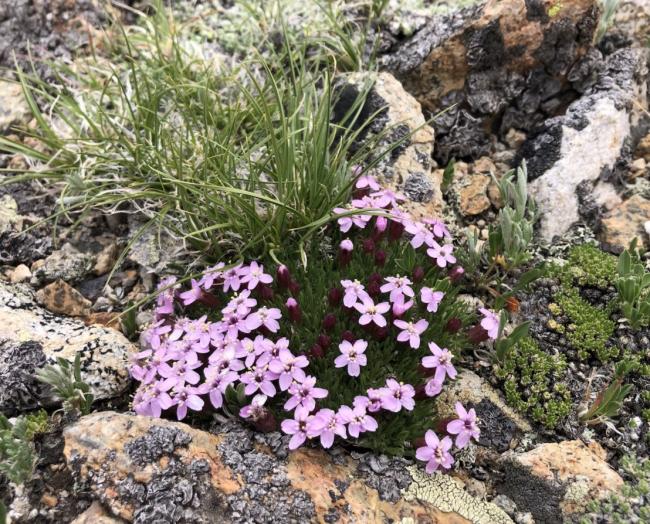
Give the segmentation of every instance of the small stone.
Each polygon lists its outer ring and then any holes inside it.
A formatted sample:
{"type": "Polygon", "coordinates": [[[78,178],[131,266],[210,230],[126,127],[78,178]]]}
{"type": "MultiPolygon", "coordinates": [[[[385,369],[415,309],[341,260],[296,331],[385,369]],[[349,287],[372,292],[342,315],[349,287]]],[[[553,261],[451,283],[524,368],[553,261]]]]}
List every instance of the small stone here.
{"type": "Polygon", "coordinates": [[[494,163],[489,157],[485,156],[478,159],[472,165],[472,170],[474,174],[485,174],[489,175],[492,174],[496,174],[496,168],[494,163]]]}
{"type": "Polygon", "coordinates": [[[635,175],[641,175],[645,172],[646,168],[646,160],[642,157],[634,160],[631,164],[630,169],[634,176],[635,175]]]}
{"type": "Polygon", "coordinates": [[[9,82],[5,80],[0,80],[0,135],[3,135],[10,131],[10,127],[25,123],[31,113],[27,104],[20,84],[9,82]]]}
{"type": "Polygon", "coordinates": [[[9,278],[10,282],[14,284],[22,282],[30,279],[32,275],[30,268],[23,264],[21,264],[14,268],[11,272],[9,278]]]}
{"type": "Polygon", "coordinates": [[[7,232],[16,233],[22,231],[23,218],[18,213],[18,207],[16,201],[9,195],[3,195],[0,199],[0,235],[7,232]]]}
{"type": "Polygon", "coordinates": [[[121,519],[115,518],[109,515],[101,504],[97,500],[91,504],[91,506],[74,520],[73,520],[71,524],[121,524],[125,522],[121,519]]]}
{"type": "Polygon", "coordinates": [[[69,316],[83,316],[89,312],[92,303],[81,295],[78,291],[62,280],[57,280],[38,291],[36,295],[38,302],[52,312],[69,316]]]}
{"type": "Polygon", "coordinates": [[[519,130],[512,128],[508,130],[505,136],[506,143],[510,149],[517,149],[523,144],[526,139],[526,134],[519,130]]]}
{"type": "Polygon", "coordinates": [[[98,254],[93,271],[96,276],[101,276],[111,271],[119,256],[119,248],[117,243],[113,242],[108,245],[98,254]]]}
{"type": "Polygon", "coordinates": [[[517,510],[517,506],[513,500],[502,494],[500,494],[492,499],[492,503],[496,505],[506,512],[510,516],[514,516],[517,510]]]}
{"type": "Polygon", "coordinates": [[[628,247],[629,243],[635,238],[637,238],[639,247],[647,249],[650,245],[648,239],[648,235],[645,230],[645,224],[650,214],[650,200],[644,198],[640,195],[634,195],[619,206],[607,214],[602,220],[602,225],[601,240],[605,245],[606,248],[614,252],[619,252],[628,247]]]}
{"type": "Polygon", "coordinates": [[[41,502],[45,505],[51,508],[56,506],[58,502],[58,499],[54,496],[50,494],[43,494],[41,498],[41,502]]]}
{"type": "Polygon", "coordinates": [[[590,501],[605,497],[609,493],[618,491],[623,486],[623,480],[607,463],[605,459],[606,453],[600,445],[594,442],[588,446],[578,440],[541,444],[532,450],[524,453],[507,452],[501,457],[500,461],[505,473],[504,482],[500,485],[499,490],[513,499],[519,508],[529,510],[536,522],[560,522],[570,520],[570,516],[581,513],[590,501]]]}
{"type": "Polygon", "coordinates": [[[468,176],[469,182],[459,189],[460,205],[461,213],[466,216],[470,216],[477,215],[489,209],[491,202],[487,195],[487,190],[491,180],[490,176],[478,174],[468,176]]]}

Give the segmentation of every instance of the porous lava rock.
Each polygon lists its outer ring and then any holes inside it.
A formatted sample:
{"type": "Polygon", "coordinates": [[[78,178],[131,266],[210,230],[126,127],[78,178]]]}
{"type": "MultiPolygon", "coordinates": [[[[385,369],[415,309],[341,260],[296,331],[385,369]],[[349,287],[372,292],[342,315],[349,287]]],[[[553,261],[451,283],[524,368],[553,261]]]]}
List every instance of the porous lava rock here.
{"type": "Polygon", "coordinates": [[[382,472],[387,484],[374,484],[360,466],[368,459],[355,460],[339,449],[339,453],[331,454],[321,449],[305,448],[287,453],[286,439],[278,433],[257,434],[232,421],[216,429],[216,434],[194,429],[182,423],[108,412],[99,412],[82,418],[64,431],[65,457],[77,480],[115,516],[130,522],[149,523],[164,515],[165,522],[249,523],[254,522],[300,523],[305,522],[424,522],[444,524],[489,523],[511,522],[505,513],[496,506],[471,497],[453,479],[439,475],[430,476],[422,474],[419,467],[403,465],[403,460],[387,461],[382,472]],[[395,492],[393,484],[401,487],[395,492]]]}
{"type": "Polygon", "coordinates": [[[127,389],[129,382],[127,364],[129,356],[138,349],[120,333],[115,330],[95,325],[87,326],[80,320],[58,316],[37,305],[33,290],[25,284],[11,285],[0,282],[0,411],[11,416],[19,411],[55,405],[51,389],[35,380],[34,372],[48,363],[55,363],[58,356],[72,361],[78,352],[81,357],[81,374],[84,381],[88,383],[96,399],[108,399],[120,395],[127,389]]]}

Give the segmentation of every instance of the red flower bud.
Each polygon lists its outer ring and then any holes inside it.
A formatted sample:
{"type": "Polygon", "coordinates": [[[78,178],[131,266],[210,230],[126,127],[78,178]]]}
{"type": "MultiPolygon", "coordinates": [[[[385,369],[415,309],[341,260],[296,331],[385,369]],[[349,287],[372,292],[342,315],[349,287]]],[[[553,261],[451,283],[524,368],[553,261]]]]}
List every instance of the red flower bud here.
{"type": "Polygon", "coordinates": [[[356,336],[350,331],[349,330],[345,330],[341,335],[343,340],[353,343],[357,340],[356,336]]]}
{"type": "Polygon", "coordinates": [[[295,280],[291,280],[289,283],[289,289],[291,293],[295,296],[299,295],[300,291],[300,286],[295,280]]]}
{"type": "Polygon", "coordinates": [[[320,346],[324,349],[326,349],[330,347],[331,343],[331,339],[328,335],[322,334],[320,336],[319,334],[317,341],[319,346],[320,346]]]}
{"type": "Polygon", "coordinates": [[[369,283],[374,282],[381,283],[383,279],[383,278],[378,272],[374,272],[369,276],[368,281],[369,283]]]}
{"type": "Polygon", "coordinates": [[[425,273],[424,269],[420,266],[416,266],[413,270],[412,277],[413,275],[413,281],[417,283],[422,281],[424,279],[425,273]]]}
{"type": "Polygon", "coordinates": [[[368,238],[362,241],[362,248],[365,253],[370,253],[374,252],[375,248],[375,242],[370,238],[368,238]]]}
{"type": "Polygon", "coordinates": [[[415,387],[415,392],[414,399],[417,400],[424,400],[428,398],[430,398],[426,393],[425,389],[426,385],[424,384],[420,384],[415,387]]]}
{"type": "Polygon", "coordinates": [[[389,224],[388,231],[388,236],[390,240],[395,241],[400,239],[403,233],[405,228],[401,223],[391,220],[389,224]]]}
{"type": "Polygon", "coordinates": [[[338,287],[332,287],[328,292],[328,302],[331,307],[336,307],[340,305],[343,297],[343,290],[338,287]]]}
{"type": "Polygon", "coordinates": [[[322,323],[323,329],[326,331],[331,331],[334,327],[336,324],[336,316],[330,313],[326,315],[325,316],[322,323]]]}
{"type": "Polygon", "coordinates": [[[385,251],[381,250],[378,250],[375,254],[375,255],[374,259],[377,266],[382,267],[383,267],[386,261],[386,255],[385,251]]]}
{"type": "Polygon", "coordinates": [[[276,273],[276,280],[280,288],[288,288],[291,278],[291,276],[288,267],[283,264],[278,267],[276,273]]]}
{"type": "Polygon", "coordinates": [[[301,309],[297,301],[293,297],[289,297],[287,300],[286,305],[288,313],[288,317],[292,322],[297,323],[301,321],[302,314],[301,309]]]}
{"type": "Polygon", "coordinates": [[[454,266],[454,267],[450,269],[448,275],[452,283],[457,283],[462,280],[463,277],[465,272],[463,268],[460,266],[454,266]]]}
{"type": "Polygon", "coordinates": [[[377,297],[381,292],[380,288],[381,288],[380,284],[379,283],[375,281],[371,281],[368,285],[367,290],[368,294],[372,297],[377,297]]]}
{"type": "Polygon", "coordinates": [[[426,441],[424,435],[413,440],[412,444],[415,449],[427,446],[426,441]]]}
{"type": "Polygon", "coordinates": [[[427,368],[419,364],[417,369],[420,374],[425,377],[430,377],[434,376],[436,372],[436,368],[427,368]]]}
{"type": "Polygon", "coordinates": [[[314,344],[311,348],[309,352],[311,357],[316,358],[314,359],[319,359],[324,357],[325,353],[322,347],[318,344],[314,344]]]}
{"type": "Polygon", "coordinates": [[[266,433],[278,430],[278,426],[277,421],[271,411],[265,410],[264,415],[253,421],[253,425],[255,429],[261,432],[266,433]]]}
{"type": "Polygon", "coordinates": [[[449,320],[446,325],[446,331],[452,334],[454,334],[458,332],[462,327],[462,322],[459,318],[455,317],[454,317],[450,319],[449,320]]]}
{"type": "Polygon", "coordinates": [[[473,344],[478,344],[486,340],[488,340],[489,336],[487,331],[479,324],[472,327],[468,332],[468,337],[473,344]]]}
{"type": "Polygon", "coordinates": [[[385,327],[379,327],[374,330],[374,336],[376,340],[380,341],[385,340],[388,336],[390,332],[388,326],[383,326],[385,327]]]}
{"type": "Polygon", "coordinates": [[[272,300],[274,296],[274,294],[272,288],[265,284],[261,284],[257,286],[257,287],[260,297],[264,300],[272,300]]]}

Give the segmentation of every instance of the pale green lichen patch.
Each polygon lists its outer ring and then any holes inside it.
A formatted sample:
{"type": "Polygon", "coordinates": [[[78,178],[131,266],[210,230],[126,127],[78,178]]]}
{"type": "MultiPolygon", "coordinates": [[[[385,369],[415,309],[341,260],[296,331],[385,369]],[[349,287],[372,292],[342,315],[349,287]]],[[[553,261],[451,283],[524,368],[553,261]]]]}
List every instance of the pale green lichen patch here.
{"type": "Polygon", "coordinates": [[[413,481],[409,487],[403,491],[403,498],[408,501],[416,499],[429,503],[444,512],[455,512],[475,524],[509,524],[513,522],[505,512],[494,504],[474,497],[468,493],[450,476],[436,473],[432,475],[425,474],[418,466],[409,466],[407,469],[411,475],[413,481]]]}

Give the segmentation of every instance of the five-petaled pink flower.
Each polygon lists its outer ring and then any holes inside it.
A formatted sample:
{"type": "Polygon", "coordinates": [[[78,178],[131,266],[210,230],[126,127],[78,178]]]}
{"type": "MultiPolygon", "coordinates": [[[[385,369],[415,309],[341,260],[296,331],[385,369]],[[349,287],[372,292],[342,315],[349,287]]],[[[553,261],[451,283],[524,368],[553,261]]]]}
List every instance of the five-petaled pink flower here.
{"type": "Polygon", "coordinates": [[[311,416],[308,410],[300,406],[296,408],[294,415],[294,419],[287,419],[281,422],[281,427],[282,431],[287,434],[292,436],[289,443],[289,449],[292,450],[296,449],[304,443],[307,437],[307,432],[308,422],[311,416]]]}
{"type": "Polygon", "coordinates": [[[449,469],[454,461],[452,456],[449,451],[452,446],[452,440],[448,437],[444,437],[441,441],[433,430],[428,430],[425,435],[425,439],[426,445],[416,450],[416,458],[427,463],[425,469],[427,473],[431,474],[440,468],[449,469]]]}
{"type": "Polygon", "coordinates": [[[354,186],[358,189],[363,189],[368,188],[374,191],[378,191],[382,188],[377,182],[375,178],[369,175],[365,175],[358,178],[354,186]]]}
{"type": "Polygon", "coordinates": [[[341,284],[344,289],[344,293],[343,303],[345,307],[351,308],[355,306],[360,299],[362,301],[371,299],[370,298],[363,285],[357,280],[341,280],[341,284]]]}
{"type": "Polygon", "coordinates": [[[290,386],[288,391],[291,396],[284,405],[284,409],[288,411],[292,410],[297,406],[301,406],[309,410],[310,412],[314,410],[315,406],[315,399],[325,398],[328,394],[327,390],[323,388],[315,387],[316,378],[312,376],[307,376],[302,383],[299,384],[295,383],[290,386]]]}
{"type": "Polygon", "coordinates": [[[435,378],[440,381],[444,380],[445,376],[448,376],[452,379],[456,378],[457,372],[451,362],[454,355],[446,348],[442,349],[433,342],[431,342],[427,345],[434,356],[427,356],[422,359],[422,366],[426,368],[435,368],[435,378]]]}
{"type": "Polygon", "coordinates": [[[387,283],[381,286],[380,290],[384,293],[390,293],[389,298],[390,302],[397,302],[401,300],[403,303],[404,297],[414,297],[414,290],[410,287],[412,283],[410,278],[398,276],[394,277],[390,276],[385,278],[387,283]]]}
{"type": "Polygon", "coordinates": [[[283,348],[279,350],[278,358],[269,362],[269,370],[278,375],[280,388],[283,391],[287,390],[293,382],[300,383],[304,380],[306,375],[302,368],[308,367],[309,361],[304,355],[294,356],[289,349],[283,348]]]}
{"type": "Polygon", "coordinates": [[[308,423],[307,433],[310,438],[319,437],[321,445],[325,448],[330,448],[334,441],[335,436],[338,435],[343,438],[347,438],[345,424],[341,416],[337,413],[330,409],[320,409],[308,423]]]}
{"type": "Polygon", "coordinates": [[[382,389],[381,404],[384,409],[394,412],[398,412],[403,408],[408,411],[413,410],[415,405],[414,397],[415,393],[415,389],[411,385],[401,383],[391,378],[386,381],[386,387],[382,389]]]}
{"type": "Polygon", "coordinates": [[[485,308],[480,308],[479,310],[484,317],[480,323],[481,327],[487,331],[488,335],[492,340],[496,340],[498,336],[500,324],[500,321],[497,315],[491,311],[485,308]]]}
{"type": "Polygon", "coordinates": [[[394,320],[394,325],[402,330],[397,337],[398,342],[404,342],[408,341],[411,348],[416,349],[420,347],[420,335],[425,331],[428,326],[428,322],[424,319],[421,319],[416,322],[408,322],[401,320],[394,320]]]}
{"type": "Polygon", "coordinates": [[[340,343],[339,347],[341,354],[335,360],[335,367],[339,368],[347,366],[347,371],[349,375],[355,377],[359,376],[361,366],[365,366],[367,363],[367,358],[364,353],[368,345],[368,344],[365,340],[359,339],[354,342],[353,344],[346,340],[344,340],[340,343]]]}
{"type": "Polygon", "coordinates": [[[387,325],[387,322],[383,315],[390,310],[390,304],[386,302],[375,304],[371,298],[367,298],[361,303],[354,304],[355,309],[361,314],[359,321],[359,325],[366,325],[372,322],[378,326],[383,327],[387,325]]]}
{"type": "Polygon", "coordinates": [[[243,267],[240,273],[240,282],[247,284],[248,289],[252,290],[257,287],[258,284],[269,284],[273,282],[273,279],[271,275],[264,273],[263,265],[259,265],[256,261],[252,261],[248,267],[243,267]]]}
{"type": "Polygon", "coordinates": [[[433,313],[437,312],[439,305],[442,300],[444,296],[444,292],[440,291],[434,291],[428,287],[422,287],[421,292],[421,299],[423,303],[427,305],[427,311],[433,313]]]}
{"type": "Polygon", "coordinates": [[[343,421],[347,423],[347,428],[349,435],[357,439],[361,432],[369,431],[374,432],[378,428],[378,424],[374,418],[367,414],[366,408],[361,405],[358,405],[353,408],[344,405],[339,408],[339,413],[343,421]]]}
{"type": "Polygon", "coordinates": [[[281,311],[277,308],[272,308],[262,307],[252,313],[247,317],[245,323],[246,327],[250,332],[262,326],[266,327],[270,332],[277,332],[280,327],[278,321],[282,316],[281,311]]]}
{"type": "Polygon", "coordinates": [[[427,250],[427,254],[433,259],[435,259],[437,265],[442,268],[446,267],[448,264],[452,264],[456,262],[456,257],[452,256],[453,248],[453,244],[445,244],[441,246],[437,242],[433,241],[431,247],[427,250]]]}
{"type": "Polygon", "coordinates": [[[456,412],[459,418],[448,423],[447,426],[447,432],[453,435],[457,435],[455,443],[458,448],[462,449],[467,446],[471,438],[478,440],[480,436],[480,430],[477,425],[477,416],[474,407],[467,412],[460,402],[456,402],[455,407],[456,412]]]}

